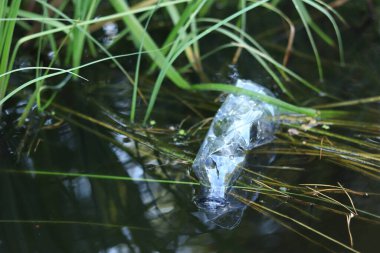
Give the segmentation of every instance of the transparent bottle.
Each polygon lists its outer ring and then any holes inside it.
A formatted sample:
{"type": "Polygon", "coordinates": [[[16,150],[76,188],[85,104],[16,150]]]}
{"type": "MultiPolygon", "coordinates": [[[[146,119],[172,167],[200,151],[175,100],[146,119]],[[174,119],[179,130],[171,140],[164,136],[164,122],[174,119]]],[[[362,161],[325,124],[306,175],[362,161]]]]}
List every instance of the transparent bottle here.
{"type": "MultiPolygon", "coordinates": [[[[217,210],[228,206],[228,199],[226,195],[229,191],[232,185],[238,178],[241,173],[244,163],[246,155],[246,151],[270,142],[273,140],[277,125],[274,118],[278,109],[274,106],[245,95],[233,94],[229,94],[215,116],[208,132],[199,150],[192,167],[201,184],[200,194],[195,198],[195,202],[199,208],[207,210],[217,210]]],[[[269,90],[259,85],[247,80],[242,80],[238,79],[235,86],[269,96],[274,96],[269,90]]]]}

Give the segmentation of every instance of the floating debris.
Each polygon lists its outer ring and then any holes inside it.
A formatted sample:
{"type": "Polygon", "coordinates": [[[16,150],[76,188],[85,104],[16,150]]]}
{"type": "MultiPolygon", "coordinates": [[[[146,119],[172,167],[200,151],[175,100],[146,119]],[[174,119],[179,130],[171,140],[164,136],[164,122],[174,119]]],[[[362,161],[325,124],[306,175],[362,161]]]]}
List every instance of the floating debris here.
{"type": "MultiPolygon", "coordinates": [[[[230,190],[232,184],[237,180],[241,173],[243,164],[245,160],[247,151],[270,142],[274,139],[274,135],[277,125],[273,119],[277,112],[277,108],[274,106],[253,98],[246,95],[230,94],[217,112],[206,136],[193,163],[193,170],[202,185],[201,193],[195,199],[196,205],[201,209],[208,211],[218,211],[228,209],[231,201],[227,194],[230,190]]],[[[274,96],[271,92],[265,88],[250,81],[242,80],[237,80],[236,87],[243,88],[258,93],[270,96],[274,96]]]]}

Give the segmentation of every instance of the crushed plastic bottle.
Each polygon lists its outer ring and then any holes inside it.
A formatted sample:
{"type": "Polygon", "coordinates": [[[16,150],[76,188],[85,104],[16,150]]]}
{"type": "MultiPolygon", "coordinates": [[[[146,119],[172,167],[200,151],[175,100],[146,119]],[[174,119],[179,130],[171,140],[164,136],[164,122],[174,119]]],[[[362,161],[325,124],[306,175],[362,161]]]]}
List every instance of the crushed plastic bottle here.
{"type": "MultiPolygon", "coordinates": [[[[199,150],[192,167],[202,186],[199,196],[195,198],[196,205],[201,209],[208,211],[226,210],[230,204],[227,195],[232,185],[238,178],[241,173],[246,156],[246,151],[273,141],[277,125],[274,119],[278,109],[274,106],[245,95],[233,94],[229,94],[226,99],[216,114],[208,132],[199,150]]],[[[267,89],[250,81],[238,79],[235,86],[269,96],[274,95],[267,89]]]]}

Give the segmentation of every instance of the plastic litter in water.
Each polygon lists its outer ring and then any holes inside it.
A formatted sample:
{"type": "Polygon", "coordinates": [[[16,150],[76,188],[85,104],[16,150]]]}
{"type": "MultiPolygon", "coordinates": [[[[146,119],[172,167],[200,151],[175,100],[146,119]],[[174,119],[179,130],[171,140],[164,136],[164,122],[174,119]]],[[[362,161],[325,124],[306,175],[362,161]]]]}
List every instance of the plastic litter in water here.
{"type": "MultiPolygon", "coordinates": [[[[208,211],[216,211],[219,209],[228,209],[230,202],[226,195],[230,189],[232,184],[236,181],[241,173],[243,164],[246,157],[246,151],[273,141],[277,125],[273,119],[277,112],[277,107],[245,95],[233,94],[229,94],[226,99],[216,114],[208,132],[199,150],[192,167],[202,186],[199,196],[194,200],[199,208],[208,211]]],[[[236,85],[238,87],[269,96],[274,96],[268,89],[250,81],[238,79],[236,85]]]]}

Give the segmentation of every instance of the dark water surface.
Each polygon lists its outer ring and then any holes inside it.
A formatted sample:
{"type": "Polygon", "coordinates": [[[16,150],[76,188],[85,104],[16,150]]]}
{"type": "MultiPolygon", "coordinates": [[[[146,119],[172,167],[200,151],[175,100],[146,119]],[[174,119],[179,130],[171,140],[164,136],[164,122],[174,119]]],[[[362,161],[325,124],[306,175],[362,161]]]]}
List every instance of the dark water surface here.
{"type": "MultiPolygon", "coordinates": [[[[165,84],[152,117],[156,122],[146,129],[138,125],[129,125],[129,116],[131,89],[125,77],[110,64],[100,64],[80,72],[91,82],[71,81],[59,95],[54,106],[42,115],[35,112],[28,119],[26,126],[22,128],[14,127],[26,103],[16,97],[5,106],[0,126],[0,252],[100,252],[104,253],[129,252],[329,252],[349,252],[348,250],[316,235],[295,224],[285,227],[272,218],[249,207],[245,211],[239,226],[232,230],[224,229],[203,222],[193,201],[193,191],[198,190],[196,185],[175,183],[180,182],[194,182],[190,168],[206,129],[193,135],[180,132],[180,128],[187,130],[201,119],[199,113],[205,117],[212,116],[220,104],[215,102],[213,94],[193,94],[177,90],[170,84],[165,84]],[[65,174],[46,175],[28,172],[35,171],[52,171],[65,174]],[[312,242],[293,232],[292,228],[311,238],[312,242]],[[188,107],[186,102],[195,105],[196,112],[188,107]]],[[[380,95],[380,43],[379,27],[375,22],[363,28],[359,23],[354,25],[358,28],[344,31],[347,66],[343,68],[328,59],[325,63],[326,78],[323,84],[325,90],[345,100],[380,95]]],[[[273,165],[301,167],[303,171],[281,170],[257,168],[254,158],[248,168],[290,184],[315,183],[336,185],[340,181],[345,187],[367,192],[380,192],[380,185],[377,181],[323,160],[300,156],[277,155],[273,165]]],[[[349,239],[345,216],[316,208],[312,205],[283,200],[276,200],[261,194],[256,201],[277,212],[284,213],[348,245],[349,239]],[[299,210],[305,214],[300,218],[299,210]]],[[[351,225],[355,248],[361,252],[378,252],[380,228],[378,216],[377,223],[353,219],[351,225]]],[[[243,54],[242,61],[236,66],[242,78],[254,80],[273,89],[272,82],[262,70],[244,62],[247,56],[243,54]]],[[[290,62],[291,66],[310,80],[317,82],[315,63],[301,57],[290,62]]],[[[379,196],[354,196],[353,200],[357,208],[380,215],[379,196]]],[[[217,56],[224,62],[215,66],[212,59],[205,60],[206,72],[215,73],[214,80],[229,80],[229,73],[225,70],[230,60],[217,56]]],[[[357,115],[358,122],[362,119],[371,119],[370,108],[380,109],[380,105],[376,103],[361,107],[357,115]]],[[[299,50],[303,50],[303,42],[308,41],[303,38],[295,43],[299,50]]],[[[32,74],[25,73],[14,78],[18,80],[28,79],[32,74]]],[[[151,80],[146,80],[143,91],[149,88],[151,80]]],[[[338,196],[340,200],[347,203],[345,196],[338,196]]],[[[266,42],[268,47],[277,41],[266,42]]],[[[143,110],[138,113],[139,119],[143,116],[143,110]]],[[[304,104],[313,103],[304,98],[304,104]]],[[[379,143],[379,137],[371,140],[379,143]]],[[[380,122],[372,117],[372,122],[380,122]]]]}

